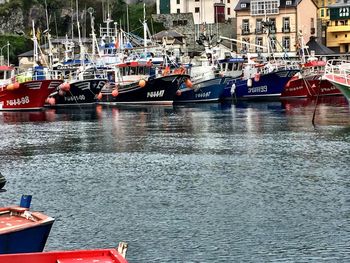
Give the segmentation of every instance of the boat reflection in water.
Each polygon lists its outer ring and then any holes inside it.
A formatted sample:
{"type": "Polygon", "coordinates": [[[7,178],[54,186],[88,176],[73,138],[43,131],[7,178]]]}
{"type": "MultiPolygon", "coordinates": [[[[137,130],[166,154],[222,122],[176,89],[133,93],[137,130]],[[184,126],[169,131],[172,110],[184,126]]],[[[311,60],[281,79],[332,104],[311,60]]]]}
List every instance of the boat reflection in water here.
{"type": "Polygon", "coordinates": [[[315,118],[315,124],[326,125],[342,125],[350,123],[350,119],[349,118],[350,114],[349,105],[347,100],[344,96],[340,95],[341,96],[333,96],[319,97],[318,100],[315,98],[291,99],[283,99],[282,104],[288,117],[289,122],[295,118],[295,123],[297,123],[301,115],[310,117],[310,124],[316,107],[315,118]]]}

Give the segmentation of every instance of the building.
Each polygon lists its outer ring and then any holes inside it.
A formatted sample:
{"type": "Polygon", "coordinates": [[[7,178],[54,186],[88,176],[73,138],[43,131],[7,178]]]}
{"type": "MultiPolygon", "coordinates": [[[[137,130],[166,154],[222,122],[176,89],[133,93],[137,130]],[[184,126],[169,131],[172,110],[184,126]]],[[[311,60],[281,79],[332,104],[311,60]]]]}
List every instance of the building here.
{"type": "Polygon", "coordinates": [[[326,40],[327,46],[333,50],[337,53],[348,53],[350,50],[350,1],[344,0],[340,0],[333,4],[328,5],[327,7],[329,19],[327,22],[327,27],[326,40]]]}
{"type": "Polygon", "coordinates": [[[237,39],[252,44],[268,47],[270,49],[257,47],[242,43],[237,44],[238,52],[265,52],[269,51],[283,55],[286,53],[290,55],[295,55],[300,43],[299,36],[301,32],[305,43],[309,40],[311,36],[316,36],[317,5],[311,0],[267,0],[263,1],[259,0],[240,0],[235,8],[237,20],[237,39]],[[270,39],[272,40],[269,45],[267,39],[266,28],[263,23],[267,21],[270,23],[270,39]]]}
{"type": "Polygon", "coordinates": [[[166,30],[175,30],[185,36],[187,46],[189,50],[199,50],[203,48],[196,43],[202,33],[209,35],[215,35],[218,41],[220,35],[232,38],[235,38],[236,22],[234,8],[239,0],[157,0],[156,4],[157,10],[157,14],[152,16],[155,21],[163,23],[166,30]]]}
{"type": "Polygon", "coordinates": [[[236,16],[235,15],[234,8],[238,1],[236,0],[157,0],[156,4],[157,8],[157,14],[193,13],[194,24],[198,24],[196,25],[205,23],[208,24],[219,23],[223,23],[228,20],[236,16]]]}

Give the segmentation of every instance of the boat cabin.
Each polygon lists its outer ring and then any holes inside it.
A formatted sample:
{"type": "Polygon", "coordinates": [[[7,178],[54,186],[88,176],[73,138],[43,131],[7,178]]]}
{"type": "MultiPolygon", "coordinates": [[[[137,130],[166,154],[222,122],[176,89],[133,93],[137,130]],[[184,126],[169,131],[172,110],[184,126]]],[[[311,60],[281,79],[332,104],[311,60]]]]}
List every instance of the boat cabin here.
{"type": "Polygon", "coordinates": [[[227,76],[235,78],[239,77],[242,75],[243,69],[244,59],[242,58],[226,58],[218,61],[218,69],[220,74],[224,76],[227,76]]]}
{"type": "Polygon", "coordinates": [[[0,85],[3,85],[9,82],[7,81],[15,76],[15,68],[7,66],[0,66],[0,85]]]}

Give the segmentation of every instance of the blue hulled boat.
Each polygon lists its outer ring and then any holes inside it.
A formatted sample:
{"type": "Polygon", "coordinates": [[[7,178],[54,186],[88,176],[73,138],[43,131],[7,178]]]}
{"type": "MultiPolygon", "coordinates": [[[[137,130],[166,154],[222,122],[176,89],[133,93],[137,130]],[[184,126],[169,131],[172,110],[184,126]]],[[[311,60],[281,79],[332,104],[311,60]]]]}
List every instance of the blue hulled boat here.
{"type": "Polygon", "coordinates": [[[38,252],[42,252],[44,248],[52,226],[54,222],[54,219],[39,212],[29,211],[31,196],[23,196],[21,202],[21,206],[13,206],[0,208],[0,254],[25,253],[38,252]]]}
{"type": "Polygon", "coordinates": [[[257,63],[254,57],[248,54],[248,59],[243,68],[243,75],[240,77],[231,79],[227,84],[224,93],[225,98],[233,99],[231,98],[238,99],[250,100],[278,98],[280,97],[288,81],[300,70],[284,61],[271,61],[264,63],[257,63]]]}
{"type": "Polygon", "coordinates": [[[284,69],[282,70],[278,70],[265,74],[257,75],[253,78],[241,79],[238,78],[230,80],[227,84],[225,91],[225,95],[231,98],[232,96],[236,99],[258,99],[279,98],[284,89],[284,88],[287,83],[299,70],[293,69],[284,69]]]}
{"type": "Polygon", "coordinates": [[[206,102],[217,102],[221,100],[223,95],[224,90],[227,85],[227,82],[232,78],[226,77],[215,77],[212,79],[202,81],[195,84],[191,87],[187,87],[184,85],[178,90],[177,95],[174,100],[174,103],[183,103],[206,102]]]}

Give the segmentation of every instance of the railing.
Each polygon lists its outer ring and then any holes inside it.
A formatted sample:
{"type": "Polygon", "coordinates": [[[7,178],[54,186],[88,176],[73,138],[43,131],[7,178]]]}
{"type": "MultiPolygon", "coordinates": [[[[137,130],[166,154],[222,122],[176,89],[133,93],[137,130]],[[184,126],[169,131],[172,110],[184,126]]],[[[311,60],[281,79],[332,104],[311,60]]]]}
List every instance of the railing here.
{"type": "Polygon", "coordinates": [[[242,35],[246,35],[250,34],[250,30],[248,29],[242,29],[242,35]]]}
{"type": "Polygon", "coordinates": [[[332,80],[336,82],[340,82],[341,79],[341,83],[346,85],[350,85],[350,61],[346,60],[341,60],[333,59],[335,60],[331,60],[327,61],[327,64],[326,64],[324,77],[330,80],[332,80]]]}
{"type": "Polygon", "coordinates": [[[289,33],[290,31],[290,27],[282,27],[282,32],[285,33],[289,33]]]}

